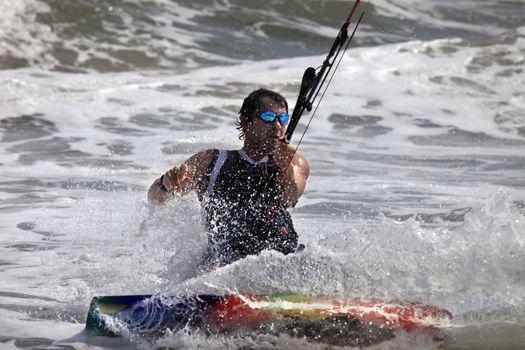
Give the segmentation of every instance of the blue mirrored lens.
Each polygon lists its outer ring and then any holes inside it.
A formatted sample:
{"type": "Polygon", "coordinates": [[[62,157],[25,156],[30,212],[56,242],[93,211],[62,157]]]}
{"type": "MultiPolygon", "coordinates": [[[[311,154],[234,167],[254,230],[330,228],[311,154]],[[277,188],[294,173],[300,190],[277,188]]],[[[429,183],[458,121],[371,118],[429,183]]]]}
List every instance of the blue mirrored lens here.
{"type": "Polygon", "coordinates": [[[273,122],[277,116],[275,112],[271,112],[270,111],[266,112],[263,112],[259,114],[259,117],[263,120],[267,122],[273,122]]]}
{"type": "Polygon", "coordinates": [[[289,117],[290,116],[286,113],[283,113],[279,115],[279,121],[281,124],[285,124],[288,123],[289,117]]]}
{"type": "Polygon", "coordinates": [[[265,111],[267,112],[263,112],[258,115],[259,117],[260,118],[266,122],[274,122],[277,117],[279,118],[279,122],[282,124],[286,124],[288,122],[289,116],[287,113],[284,113],[278,114],[274,112],[270,111],[265,111]]]}

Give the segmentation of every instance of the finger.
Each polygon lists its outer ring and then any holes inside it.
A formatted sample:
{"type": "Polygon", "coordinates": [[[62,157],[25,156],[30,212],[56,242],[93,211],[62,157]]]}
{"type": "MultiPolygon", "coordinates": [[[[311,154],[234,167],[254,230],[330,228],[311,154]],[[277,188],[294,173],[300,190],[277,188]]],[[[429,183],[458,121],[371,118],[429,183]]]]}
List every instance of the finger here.
{"type": "Polygon", "coordinates": [[[177,178],[179,183],[186,183],[190,181],[191,179],[188,175],[187,173],[179,173],[177,178]]]}
{"type": "Polygon", "coordinates": [[[177,172],[177,168],[174,168],[167,171],[164,176],[164,185],[168,188],[172,190],[177,181],[178,176],[177,172]]]}
{"type": "Polygon", "coordinates": [[[187,175],[188,173],[188,166],[186,164],[182,164],[179,169],[180,174],[183,175],[181,174],[187,175]]]}
{"type": "Polygon", "coordinates": [[[188,166],[185,164],[183,164],[179,167],[175,167],[167,171],[164,178],[164,184],[167,188],[172,189],[178,192],[182,191],[184,186],[185,186],[192,181],[188,175],[188,166]]]}
{"type": "Polygon", "coordinates": [[[173,176],[173,175],[176,170],[176,168],[171,168],[173,169],[169,169],[167,172],[166,170],[165,177],[169,177],[173,176]]]}
{"type": "Polygon", "coordinates": [[[188,185],[191,181],[191,179],[187,176],[184,177],[179,180],[180,185],[182,188],[188,185]]]}
{"type": "Polygon", "coordinates": [[[191,182],[191,178],[189,176],[189,169],[187,165],[186,164],[182,164],[179,169],[178,173],[177,182],[178,187],[182,190],[182,188],[191,182]]]}

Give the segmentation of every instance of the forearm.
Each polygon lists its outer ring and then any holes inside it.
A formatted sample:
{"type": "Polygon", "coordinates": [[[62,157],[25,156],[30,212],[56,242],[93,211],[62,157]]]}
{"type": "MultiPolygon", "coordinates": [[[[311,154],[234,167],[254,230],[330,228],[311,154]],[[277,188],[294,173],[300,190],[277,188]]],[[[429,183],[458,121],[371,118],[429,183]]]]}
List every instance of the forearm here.
{"type": "Polygon", "coordinates": [[[284,182],[282,190],[283,195],[284,203],[287,208],[291,207],[295,207],[299,199],[302,195],[304,191],[305,187],[303,184],[296,182],[293,176],[288,176],[284,182]]]}
{"type": "Polygon", "coordinates": [[[300,196],[295,186],[292,185],[285,189],[283,197],[285,207],[288,208],[294,208],[297,203],[300,196]]]}
{"type": "Polygon", "coordinates": [[[295,151],[291,146],[287,145],[288,147],[283,147],[283,155],[286,156],[279,158],[278,166],[281,168],[283,179],[281,183],[284,203],[287,207],[294,207],[304,192],[306,187],[306,183],[309,176],[310,169],[308,164],[304,157],[295,151]]]}

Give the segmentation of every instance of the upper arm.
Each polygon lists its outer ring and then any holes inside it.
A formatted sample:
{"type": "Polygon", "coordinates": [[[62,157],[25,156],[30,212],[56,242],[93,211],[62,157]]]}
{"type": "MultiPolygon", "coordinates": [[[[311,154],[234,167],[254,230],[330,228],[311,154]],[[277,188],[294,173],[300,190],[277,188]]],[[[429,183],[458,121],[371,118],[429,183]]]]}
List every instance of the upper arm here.
{"type": "Polygon", "coordinates": [[[296,201],[303,194],[306,187],[306,185],[310,172],[310,168],[309,164],[302,154],[296,153],[292,161],[291,165],[293,168],[293,178],[296,185],[297,192],[297,196],[296,201]]]}
{"type": "Polygon", "coordinates": [[[208,174],[211,162],[213,161],[214,154],[214,150],[208,149],[197,153],[189,158],[183,163],[188,167],[188,171],[191,182],[191,189],[195,190],[200,197],[204,190],[207,183],[209,179],[209,174],[208,174]]]}
{"type": "MultiPolygon", "coordinates": [[[[214,151],[212,150],[205,150],[193,155],[181,164],[182,165],[186,165],[187,169],[187,175],[191,181],[182,189],[182,194],[195,190],[200,199],[209,177],[207,173],[211,162],[212,163],[214,151]]],[[[151,186],[148,192],[148,202],[163,203],[170,201],[174,197],[171,193],[160,189],[159,179],[156,179],[151,186]]],[[[176,167],[180,170],[180,166],[176,167]]]]}
{"type": "Polygon", "coordinates": [[[288,145],[282,145],[281,152],[284,156],[277,159],[279,167],[284,170],[285,168],[286,178],[283,188],[284,202],[287,207],[294,207],[305,190],[307,181],[310,173],[310,167],[307,161],[303,155],[295,151],[295,149],[288,145]],[[289,159],[292,157],[291,162],[289,159]]]}

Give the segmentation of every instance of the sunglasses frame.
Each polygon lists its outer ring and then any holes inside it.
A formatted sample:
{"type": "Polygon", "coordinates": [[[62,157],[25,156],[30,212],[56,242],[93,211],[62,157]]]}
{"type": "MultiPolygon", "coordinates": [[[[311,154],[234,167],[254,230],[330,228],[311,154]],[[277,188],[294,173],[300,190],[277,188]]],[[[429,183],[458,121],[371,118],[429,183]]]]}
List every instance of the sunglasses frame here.
{"type": "Polygon", "coordinates": [[[280,125],[284,125],[288,123],[290,118],[288,113],[278,113],[271,111],[264,111],[256,115],[261,119],[261,120],[268,123],[273,123],[278,117],[280,125]],[[271,115],[272,120],[266,119],[264,117],[269,115],[271,115]]]}

